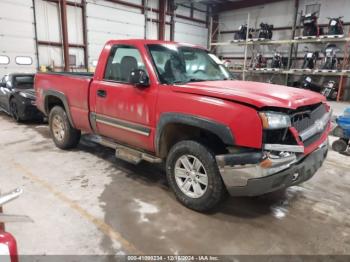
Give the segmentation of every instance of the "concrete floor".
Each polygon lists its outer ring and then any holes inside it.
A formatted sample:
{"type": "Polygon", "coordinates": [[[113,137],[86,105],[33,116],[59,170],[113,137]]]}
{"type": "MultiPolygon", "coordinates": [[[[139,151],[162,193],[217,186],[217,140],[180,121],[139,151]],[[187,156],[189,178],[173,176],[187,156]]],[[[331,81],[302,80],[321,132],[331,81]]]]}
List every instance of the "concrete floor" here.
{"type": "Polygon", "coordinates": [[[3,192],[19,186],[24,187],[24,194],[17,200],[5,206],[5,212],[28,215],[34,221],[30,223],[15,223],[7,224],[6,228],[16,236],[21,254],[131,254],[139,253],[148,254],[350,254],[350,157],[331,151],[324,165],[314,178],[300,186],[289,188],[286,192],[251,198],[230,198],[210,214],[201,214],[187,209],[178,203],[167,186],[164,174],[160,168],[146,163],[135,166],[115,159],[112,150],[94,144],[84,139],[76,150],[62,151],[55,147],[50,137],[47,126],[34,124],[17,124],[0,112],[0,188],[3,192]]]}

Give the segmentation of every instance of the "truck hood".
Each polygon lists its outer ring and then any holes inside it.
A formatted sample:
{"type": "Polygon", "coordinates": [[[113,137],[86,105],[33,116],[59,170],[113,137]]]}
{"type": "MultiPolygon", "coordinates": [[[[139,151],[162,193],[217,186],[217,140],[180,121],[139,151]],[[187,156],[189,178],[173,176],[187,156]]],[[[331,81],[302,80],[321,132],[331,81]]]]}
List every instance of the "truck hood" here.
{"type": "Polygon", "coordinates": [[[195,94],[229,100],[251,105],[258,108],[267,107],[278,107],[282,108],[295,109],[299,107],[319,103],[326,100],[323,96],[314,92],[302,89],[266,83],[243,81],[237,81],[209,81],[188,83],[183,85],[176,85],[172,87],[173,91],[185,93],[195,94]]]}

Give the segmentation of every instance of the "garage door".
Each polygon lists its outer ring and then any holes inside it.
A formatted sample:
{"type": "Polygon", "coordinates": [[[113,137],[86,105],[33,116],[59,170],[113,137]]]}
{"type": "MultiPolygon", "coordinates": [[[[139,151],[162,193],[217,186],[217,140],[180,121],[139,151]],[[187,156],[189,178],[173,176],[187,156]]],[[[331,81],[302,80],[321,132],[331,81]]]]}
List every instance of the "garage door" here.
{"type": "Polygon", "coordinates": [[[88,0],[86,8],[88,40],[89,66],[94,66],[94,64],[98,59],[100,53],[106,41],[113,39],[144,38],[144,17],[138,9],[129,8],[127,9],[123,6],[105,1],[100,1],[88,0]]]}
{"type": "Polygon", "coordinates": [[[34,20],[32,0],[0,0],[0,29],[1,27],[0,36],[0,76],[7,73],[14,72],[35,72],[37,67],[36,54],[35,32],[34,25],[34,20]]]}
{"type": "Polygon", "coordinates": [[[208,31],[205,26],[205,25],[193,23],[188,23],[188,22],[178,18],[176,19],[175,32],[175,41],[189,43],[205,47],[207,47],[208,31]]]}

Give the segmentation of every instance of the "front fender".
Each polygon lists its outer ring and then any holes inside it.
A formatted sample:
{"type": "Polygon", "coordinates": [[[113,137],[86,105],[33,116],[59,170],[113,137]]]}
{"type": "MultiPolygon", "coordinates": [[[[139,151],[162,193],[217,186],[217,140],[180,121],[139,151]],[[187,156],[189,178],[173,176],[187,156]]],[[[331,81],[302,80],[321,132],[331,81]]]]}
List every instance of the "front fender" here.
{"type": "Polygon", "coordinates": [[[156,130],[155,143],[156,152],[159,153],[160,151],[160,141],[164,128],[169,124],[182,124],[186,125],[200,128],[214,134],[221,139],[222,142],[226,145],[234,145],[234,138],[231,131],[229,127],[221,123],[208,119],[188,114],[170,112],[168,113],[163,113],[160,117],[156,130]]]}

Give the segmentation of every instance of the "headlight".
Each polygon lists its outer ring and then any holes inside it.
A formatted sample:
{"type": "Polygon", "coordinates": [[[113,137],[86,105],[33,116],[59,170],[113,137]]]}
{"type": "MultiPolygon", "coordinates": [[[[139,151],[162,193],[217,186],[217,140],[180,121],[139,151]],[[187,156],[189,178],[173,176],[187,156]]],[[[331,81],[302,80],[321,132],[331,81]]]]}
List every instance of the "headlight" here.
{"type": "Polygon", "coordinates": [[[291,120],[289,116],[287,114],[275,112],[260,112],[259,114],[262,121],[263,128],[266,129],[277,129],[286,128],[291,126],[291,120]]]}
{"type": "Polygon", "coordinates": [[[24,92],[19,92],[19,95],[25,98],[29,97],[26,95],[28,94],[22,93],[24,92]]]}

